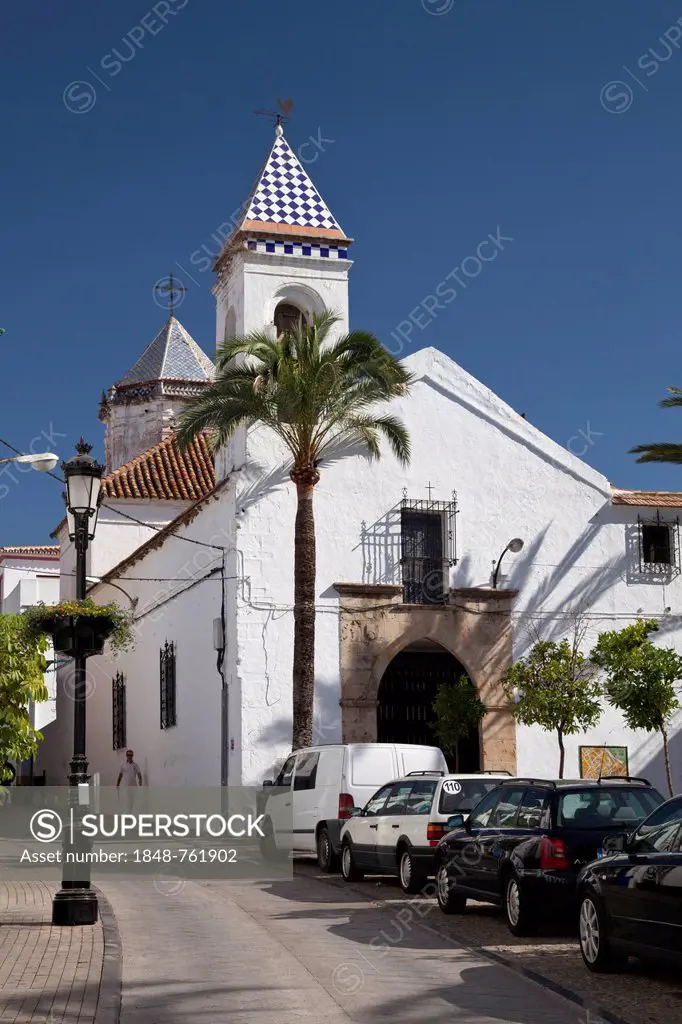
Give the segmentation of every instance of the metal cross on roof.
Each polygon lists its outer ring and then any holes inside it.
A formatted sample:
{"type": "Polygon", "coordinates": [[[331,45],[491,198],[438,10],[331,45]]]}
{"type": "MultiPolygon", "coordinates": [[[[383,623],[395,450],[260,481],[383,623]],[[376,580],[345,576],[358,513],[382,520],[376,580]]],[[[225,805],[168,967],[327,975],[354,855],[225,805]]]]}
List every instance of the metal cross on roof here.
{"type": "Polygon", "coordinates": [[[176,284],[172,271],[171,272],[169,278],[162,283],[155,286],[155,291],[168,294],[170,302],[169,309],[171,318],[174,316],[175,304],[175,296],[180,296],[188,290],[180,284],[176,284]]]}
{"type": "Polygon", "coordinates": [[[428,490],[429,494],[429,501],[433,500],[432,499],[432,493],[431,493],[434,488],[429,481],[429,482],[426,489],[428,490]]]}

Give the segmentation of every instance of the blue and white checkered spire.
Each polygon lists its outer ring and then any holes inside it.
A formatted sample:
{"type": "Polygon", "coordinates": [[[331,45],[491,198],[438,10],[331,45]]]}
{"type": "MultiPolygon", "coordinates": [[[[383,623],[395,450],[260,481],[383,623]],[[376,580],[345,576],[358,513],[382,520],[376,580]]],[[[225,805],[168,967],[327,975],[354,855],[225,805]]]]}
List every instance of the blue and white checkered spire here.
{"type": "Polygon", "coordinates": [[[284,137],[281,126],[276,127],[276,138],[267,160],[247,201],[247,212],[241,226],[241,230],[250,230],[255,223],[283,225],[298,229],[297,233],[304,233],[305,229],[314,229],[314,234],[327,233],[332,237],[344,237],[342,230],[284,137]]]}

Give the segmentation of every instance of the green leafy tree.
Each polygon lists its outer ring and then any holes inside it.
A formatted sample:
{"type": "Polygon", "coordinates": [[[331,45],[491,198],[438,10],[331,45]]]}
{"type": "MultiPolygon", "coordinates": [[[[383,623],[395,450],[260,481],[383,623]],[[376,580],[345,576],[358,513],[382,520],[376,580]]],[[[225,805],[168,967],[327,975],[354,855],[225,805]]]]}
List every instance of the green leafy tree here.
{"type": "Polygon", "coordinates": [[[0,766],[7,760],[23,761],[34,755],[37,749],[37,743],[43,735],[32,727],[29,709],[30,702],[40,702],[49,699],[44,680],[44,673],[48,665],[43,654],[48,644],[44,639],[31,636],[21,615],[1,614],[0,619],[0,766]]]}
{"type": "Polygon", "coordinates": [[[225,341],[217,350],[215,381],[187,407],[179,422],[178,439],[182,449],[201,432],[208,431],[213,448],[226,444],[240,427],[266,426],[287,449],[292,461],[290,476],[297,493],[294,550],[293,749],[312,744],[315,657],[316,545],[313,496],[325,458],[341,446],[360,445],[371,460],[381,457],[380,441],[384,439],[400,462],[406,465],[410,456],[409,436],[403,423],[394,416],[379,411],[379,406],[407,393],[413,377],[370,333],[356,331],[332,342],[327,337],[338,318],[327,311],[307,324],[301,319],[296,327],[275,341],[264,332],[225,341]]]}
{"type": "Polygon", "coordinates": [[[680,709],[679,686],[682,679],[682,657],[674,649],[657,647],[648,637],[659,629],[655,620],[641,620],[620,630],[604,632],[599,637],[591,656],[595,665],[605,671],[605,692],[610,703],[621,711],[629,728],[661,733],[669,794],[674,795],[668,740],[668,730],[672,717],[680,709]]]}
{"type": "Polygon", "coordinates": [[[479,724],[485,713],[485,707],[480,699],[474,686],[468,676],[462,676],[453,684],[443,684],[439,687],[432,707],[436,717],[433,729],[439,745],[445,754],[454,757],[455,771],[459,771],[459,753],[460,741],[468,736],[479,724]]]}
{"type": "Polygon", "coordinates": [[[506,673],[503,682],[505,692],[512,703],[511,710],[516,721],[528,725],[538,725],[545,730],[556,732],[559,749],[559,779],[564,777],[565,757],[564,738],[596,725],[601,715],[600,690],[596,677],[596,671],[578,647],[579,639],[577,631],[571,643],[567,638],[559,642],[543,640],[536,642],[527,657],[518,661],[506,673]]]}
{"type": "MultiPolygon", "coordinates": [[[[668,442],[659,442],[640,445],[630,449],[630,453],[639,455],[636,461],[640,463],[648,463],[652,462],[682,464],[682,443],[668,442]]],[[[668,387],[669,397],[661,400],[659,405],[664,408],[675,408],[682,407],[682,389],[672,386],[668,387]]]]}

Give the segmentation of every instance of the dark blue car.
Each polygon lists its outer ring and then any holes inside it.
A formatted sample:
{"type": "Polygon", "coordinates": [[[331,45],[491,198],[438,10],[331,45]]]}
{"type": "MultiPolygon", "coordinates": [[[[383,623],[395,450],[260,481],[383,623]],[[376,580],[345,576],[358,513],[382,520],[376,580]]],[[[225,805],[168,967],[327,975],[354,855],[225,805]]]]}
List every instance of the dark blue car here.
{"type": "Polygon", "coordinates": [[[580,946],[585,965],[593,972],[616,971],[624,967],[629,955],[682,963],[682,797],[678,796],[661,804],[634,832],[614,834],[603,841],[603,855],[583,868],[578,880],[580,946]]]}
{"type": "Polygon", "coordinates": [[[599,780],[566,780],[510,779],[488,794],[473,810],[466,823],[454,814],[447,823],[452,830],[442,839],[436,851],[438,904],[445,914],[461,913],[469,899],[501,905],[513,935],[529,935],[538,930],[543,918],[563,914],[575,920],[576,883],[580,870],[596,857],[607,836],[636,828],[664,799],[646,780],[629,777],[604,777],[599,780]]]}

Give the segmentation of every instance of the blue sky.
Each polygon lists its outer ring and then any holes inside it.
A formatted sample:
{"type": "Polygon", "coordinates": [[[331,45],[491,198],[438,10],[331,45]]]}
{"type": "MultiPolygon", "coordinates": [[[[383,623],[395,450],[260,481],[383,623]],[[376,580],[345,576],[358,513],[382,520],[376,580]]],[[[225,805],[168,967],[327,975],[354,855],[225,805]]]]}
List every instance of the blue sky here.
{"type": "MultiPolygon", "coordinates": [[[[21,449],[51,447],[66,458],[82,432],[102,455],[102,427],[97,418],[100,391],[125,374],[167,316],[154,302],[152,286],[173,267],[188,288],[178,317],[209,354],[215,337],[212,275],[195,256],[244,199],[272,141],[272,127],[252,111],[291,97],[294,106],[286,137],[305,155],[307,169],[345,231],[352,237],[351,320],[390,343],[401,322],[406,353],[427,345],[441,348],[559,443],[569,445],[621,487],[682,489],[678,467],[637,466],[627,451],[633,444],[681,437],[681,414],[656,407],[668,384],[682,385],[678,362],[682,315],[680,299],[680,103],[682,76],[682,3],[663,0],[572,0],[346,0],[345,4],[272,0],[115,0],[5,1],[2,14],[0,83],[3,100],[2,223],[0,435],[21,449]],[[429,317],[421,303],[455,270],[457,296],[429,317]],[[509,239],[494,261],[472,262],[482,241],[498,231],[509,239]]],[[[0,544],[43,543],[62,514],[59,486],[36,472],[0,476],[0,544]]]]}

